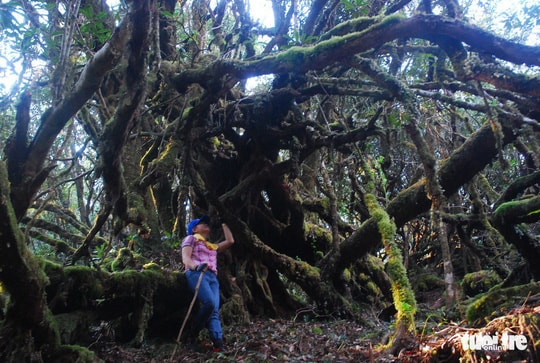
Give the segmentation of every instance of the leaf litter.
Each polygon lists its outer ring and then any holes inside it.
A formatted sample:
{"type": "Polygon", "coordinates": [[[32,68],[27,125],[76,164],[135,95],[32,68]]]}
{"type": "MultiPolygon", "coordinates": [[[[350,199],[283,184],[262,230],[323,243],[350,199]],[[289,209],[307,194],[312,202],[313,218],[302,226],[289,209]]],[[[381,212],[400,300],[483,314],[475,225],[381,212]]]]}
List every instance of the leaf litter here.
{"type": "Polygon", "coordinates": [[[429,327],[420,327],[417,331],[418,344],[402,350],[398,356],[389,355],[382,349],[392,331],[392,325],[383,321],[376,321],[369,328],[358,322],[347,320],[334,320],[299,322],[294,320],[276,319],[255,320],[247,324],[224,326],[225,351],[217,353],[213,352],[210,344],[201,344],[196,351],[189,350],[183,345],[179,345],[173,358],[171,355],[176,345],[172,339],[168,341],[147,341],[140,348],[108,341],[95,342],[91,348],[102,359],[107,363],[128,362],[140,363],[191,362],[236,362],[241,363],[264,362],[320,362],[324,363],[357,362],[381,363],[392,362],[502,362],[540,362],[540,306],[525,306],[493,319],[484,326],[475,328],[466,325],[465,323],[439,322],[429,327]],[[513,334],[521,334],[527,338],[528,346],[526,350],[506,350],[492,351],[489,347],[476,350],[465,350],[463,346],[464,337],[472,335],[481,335],[500,336],[504,331],[513,334]]]}

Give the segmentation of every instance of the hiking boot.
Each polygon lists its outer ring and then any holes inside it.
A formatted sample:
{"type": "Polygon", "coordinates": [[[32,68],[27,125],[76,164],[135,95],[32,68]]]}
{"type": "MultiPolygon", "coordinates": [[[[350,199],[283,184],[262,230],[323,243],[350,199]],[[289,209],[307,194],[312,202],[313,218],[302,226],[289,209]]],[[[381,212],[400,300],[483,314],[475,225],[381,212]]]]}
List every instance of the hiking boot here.
{"type": "Polygon", "coordinates": [[[222,352],[224,349],[223,344],[223,340],[221,339],[217,339],[213,341],[213,352],[218,353],[218,352],[222,352]]]}

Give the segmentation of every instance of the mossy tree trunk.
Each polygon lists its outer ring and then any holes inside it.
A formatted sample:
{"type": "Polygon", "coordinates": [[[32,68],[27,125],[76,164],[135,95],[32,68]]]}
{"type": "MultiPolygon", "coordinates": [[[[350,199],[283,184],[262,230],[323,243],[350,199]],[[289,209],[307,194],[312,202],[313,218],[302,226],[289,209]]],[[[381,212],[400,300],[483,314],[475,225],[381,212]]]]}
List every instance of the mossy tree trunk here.
{"type": "Polygon", "coordinates": [[[393,302],[395,308],[397,312],[396,319],[396,328],[388,343],[387,348],[391,353],[396,354],[401,350],[407,348],[416,340],[415,335],[415,316],[417,308],[416,301],[403,261],[403,254],[396,242],[396,226],[388,214],[379,204],[374,194],[375,188],[375,173],[371,166],[365,160],[362,164],[365,171],[366,184],[365,204],[376,224],[381,237],[381,241],[387,256],[387,270],[391,286],[393,302]]]}
{"type": "Polygon", "coordinates": [[[0,249],[0,278],[2,285],[8,292],[10,299],[5,318],[0,325],[0,359],[5,362],[25,361],[30,362],[41,362],[60,361],[72,359],[82,362],[91,362],[95,360],[91,352],[83,350],[72,350],[61,345],[58,327],[48,307],[45,295],[45,288],[48,281],[37,260],[27,248],[24,235],[18,226],[15,212],[11,204],[9,183],[5,163],[0,160],[0,228],[1,232],[0,249]]]}
{"type": "Polygon", "coordinates": [[[451,251],[449,244],[447,228],[446,224],[442,216],[444,214],[447,203],[447,199],[439,182],[437,172],[437,165],[433,150],[431,150],[416,125],[416,121],[412,120],[405,127],[415,146],[425,171],[426,179],[426,189],[427,197],[431,200],[430,217],[430,224],[434,235],[440,246],[443,262],[443,268],[446,296],[445,295],[446,305],[450,310],[454,305],[458,297],[458,287],[455,280],[451,251]]]}
{"type": "MultiPolygon", "coordinates": [[[[443,16],[420,12],[407,17],[402,3],[367,2],[356,9],[343,9],[344,3],[334,2],[337,12],[317,1],[293,43],[286,19],[302,16],[275,6],[282,23],[266,49],[256,56],[252,40],[262,34],[238,1],[232,11],[224,0],[210,13],[213,2],[201,0],[199,10],[190,2],[135,0],[116,29],[87,12],[76,19],[111,31],[108,42],[88,31],[83,53],[75,41],[65,54],[76,61],[70,71],[60,67],[55,75],[79,77],[59,91],[60,78],[52,81],[58,102],[40,116],[39,125],[31,124],[30,93],[24,93],[17,108],[16,126],[4,149],[9,182],[2,183],[2,235],[1,280],[14,297],[7,322],[20,320],[32,335],[52,310],[55,315],[74,313],[60,308],[89,309],[88,303],[108,302],[104,310],[115,324],[127,327],[129,340],[139,345],[159,314],[155,300],[164,291],[174,291],[183,303],[188,296],[165,274],[133,271],[111,274],[81,266],[47,273],[69,283],[87,278],[102,282],[106,292],[86,281],[93,298],[84,303],[84,290],[67,294],[77,299],[64,301],[59,281],[50,284],[49,309],[44,301],[45,280],[25,246],[33,240],[56,246],[65,263],[91,263],[106,271],[106,265],[96,246],[116,243],[123,228],[151,227],[153,246],[171,252],[162,240],[178,245],[185,233],[185,222],[204,213],[228,223],[238,243],[219,262],[225,304],[255,315],[274,315],[293,311],[307,302],[321,311],[355,317],[362,302],[363,272],[378,282],[385,298],[393,301],[398,311],[397,331],[390,345],[393,351],[407,344],[413,333],[415,304],[397,245],[393,245],[396,229],[432,210],[430,222],[439,233],[448,287],[452,287],[451,245],[446,237],[443,215],[453,196],[459,196],[459,208],[469,208],[471,203],[457,192],[501,156],[512,144],[525,153],[523,138],[537,139],[539,110],[537,78],[485,59],[484,55],[515,64],[540,65],[537,48],[520,45],[495,36],[457,18],[455,8],[445,1],[443,16]],[[91,145],[84,157],[86,192],[88,211],[81,212],[76,234],[58,229],[77,225],[69,200],[42,196],[52,191],[61,197],[71,182],[53,161],[61,160],[63,148],[56,146],[66,130],[81,132],[71,143],[91,145]],[[430,132],[445,134],[447,125],[465,142],[456,148],[440,141],[433,148],[424,137],[430,132]],[[372,166],[358,167],[359,157],[380,162],[380,179],[368,188],[363,185],[372,166]],[[271,74],[275,80],[263,91],[245,90],[246,79],[271,74]],[[35,200],[66,225],[60,226],[29,210],[35,200]],[[381,250],[388,255],[392,285],[371,254],[381,250]],[[473,83],[488,83],[494,102],[476,103],[483,95],[473,83]],[[28,227],[26,241],[19,235],[17,221],[28,227]],[[413,132],[404,132],[411,117],[419,123],[413,132]],[[471,102],[448,96],[453,92],[464,93],[471,102]],[[132,321],[118,312],[129,305],[132,321]],[[497,123],[484,122],[484,115],[496,115],[497,123]],[[463,121],[445,125],[447,115],[463,121]],[[304,301],[295,300],[294,291],[301,291],[304,301]],[[123,291],[122,299],[113,299],[114,291],[123,291]],[[468,117],[475,118],[474,127],[467,128],[468,117]],[[193,14],[197,19],[170,14],[193,14]],[[375,16],[358,17],[361,11],[375,16]],[[23,285],[31,299],[22,294],[23,285]]],[[[535,278],[539,278],[537,241],[521,224],[538,221],[538,199],[525,193],[538,182],[538,175],[505,193],[491,221],[531,266],[535,278]]],[[[60,347],[55,329],[50,322],[42,326],[35,345],[51,339],[51,347],[60,347]]],[[[119,249],[129,265],[135,262],[130,250],[119,249]]],[[[163,255],[151,256],[160,263],[163,255]]],[[[533,156],[526,164],[534,166],[533,156]]]]}

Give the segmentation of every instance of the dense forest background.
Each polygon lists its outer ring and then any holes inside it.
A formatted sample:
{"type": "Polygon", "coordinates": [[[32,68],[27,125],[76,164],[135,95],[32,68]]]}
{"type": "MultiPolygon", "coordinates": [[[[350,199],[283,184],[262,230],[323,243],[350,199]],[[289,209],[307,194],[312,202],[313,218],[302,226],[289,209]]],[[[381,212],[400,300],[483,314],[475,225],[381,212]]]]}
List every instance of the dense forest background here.
{"type": "MultiPolygon", "coordinates": [[[[540,5],[533,1],[519,0],[508,6],[501,1],[361,0],[144,0],[108,2],[104,0],[22,1],[0,2],[0,226],[0,358],[6,362],[71,362],[116,361],[97,348],[105,341],[137,348],[155,339],[163,339],[162,357],[169,355],[192,297],[184,280],[179,248],[187,221],[207,213],[215,227],[226,221],[237,243],[219,259],[223,322],[232,332],[256,321],[339,322],[328,334],[346,326],[360,326],[354,350],[344,355],[355,360],[402,359],[407,351],[413,361],[445,359],[540,360],[540,263],[540,5]],[[459,336],[476,333],[525,335],[526,350],[465,350],[459,336]]],[[[292,333],[275,326],[275,334],[257,335],[258,348],[274,346],[265,340],[287,339],[292,333]]],[[[236,355],[248,353],[240,340],[230,339],[236,355]]],[[[293,355],[299,346],[291,342],[285,353],[293,355]]],[[[310,334],[322,337],[323,329],[316,326],[310,334]]]]}

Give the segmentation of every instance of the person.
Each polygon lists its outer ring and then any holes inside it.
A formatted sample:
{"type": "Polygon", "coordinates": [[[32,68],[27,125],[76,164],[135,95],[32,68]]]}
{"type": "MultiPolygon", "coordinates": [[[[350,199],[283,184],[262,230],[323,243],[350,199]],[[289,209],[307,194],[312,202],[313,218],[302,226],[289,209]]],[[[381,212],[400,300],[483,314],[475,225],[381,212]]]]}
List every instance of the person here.
{"type": "Polygon", "coordinates": [[[207,241],[211,233],[209,217],[205,215],[199,218],[191,220],[187,226],[187,235],[181,244],[182,252],[182,261],[186,269],[185,275],[190,289],[195,292],[200,275],[203,274],[198,293],[197,298],[200,303],[200,307],[194,317],[190,333],[187,341],[193,345],[196,341],[200,331],[206,326],[213,344],[213,351],[218,352],[223,350],[223,339],[221,323],[219,312],[220,296],[219,283],[217,277],[217,254],[233,245],[234,241],[232,233],[227,225],[223,223],[222,227],[225,239],[216,245],[207,241]]]}

